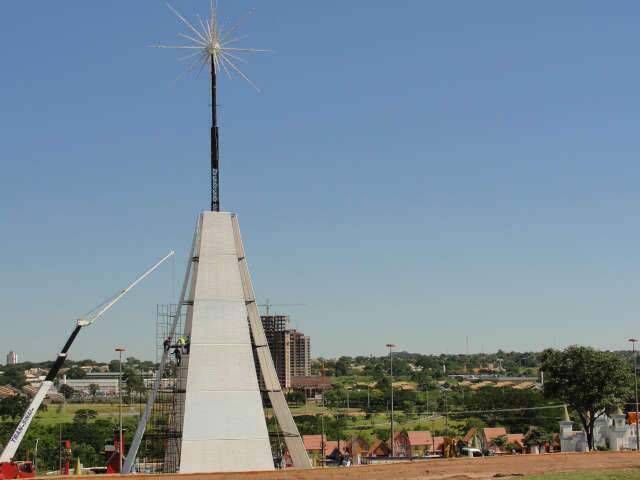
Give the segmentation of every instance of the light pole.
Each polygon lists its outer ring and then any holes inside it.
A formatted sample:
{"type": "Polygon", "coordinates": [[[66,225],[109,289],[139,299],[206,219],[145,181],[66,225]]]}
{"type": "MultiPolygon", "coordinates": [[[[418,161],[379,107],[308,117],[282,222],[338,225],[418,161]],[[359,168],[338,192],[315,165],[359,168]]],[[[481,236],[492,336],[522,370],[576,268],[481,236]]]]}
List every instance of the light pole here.
{"type": "Polygon", "coordinates": [[[123,428],[122,405],[122,388],[121,384],[122,380],[122,353],[127,350],[123,347],[118,347],[114,350],[119,353],[119,372],[118,383],[119,405],[119,435],[118,439],[119,461],[119,473],[122,469],[123,459],[124,450],[123,445],[123,428]]]}
{"type": "Polygon", "coordinates": [[[640,444],[638,410],[639,412],[638,403],[638,390],[637,367],[637,363],[636,344],[639,340],[631,337],[628,341],[632,344],[634,370],[635,394],[635,415],[636,437],[636,445],[637,451],[640,451],[640,444]]]}
{"type": "Polygon", "coordinates": [[[37,471],[37,458],[38,448],[39,438],[37,438],[35,444],[34,454],[33,465],[33,470],[36,471],[37,471]]]}
{"type": "Polygon", "coordinates": [[[393,364],[392,349],[397,345],[389,343],[385,345],[389,348],[390,371],[390,379],[391,401],[390,431],[391,445],[391,456],[395,458],[395,450],[394,427],[394,401],[393,378],[393,364]]]}
{"type": "Polygon", "coordinates": [[[443,387],[444,397],[445,417],[445,435],[447,438],[449,433],[448,426],[448,393],[449,389],[445,387],[444,389],[443,387]]]}

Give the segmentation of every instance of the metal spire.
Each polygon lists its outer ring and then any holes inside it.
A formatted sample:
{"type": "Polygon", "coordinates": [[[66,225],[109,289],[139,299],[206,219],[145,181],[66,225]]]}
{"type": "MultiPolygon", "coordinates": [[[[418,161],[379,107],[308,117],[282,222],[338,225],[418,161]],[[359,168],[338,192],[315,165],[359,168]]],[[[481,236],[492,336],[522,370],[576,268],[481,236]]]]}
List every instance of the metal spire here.
{"type": "Polygon", "coordinates": [[[211,80],[211,211],[220,211],[219,178],[219,151],[216,96],[217,92],[217,76],[222,70],[230,79],[237,75],[243,79],[259,92],[258,88],[233,61],[247,63],[241,55],[249,53],[269,52],[266,50],[236,47],[236,43],[242,40],[247,36],[233,37],[236,31],[242,23],[254,11],[252,10],[229,27],[225,27],[219,23],[217,3],[211,0],[209,21],[205,21],[198,15],[198,23],[196,27],[170,5],[166,4],[188,29],[188,33],[179,33],[181,37],[189,41],[185,45],[152,45],[156,48],[192,50],[193,51],[181,60],[192,60],[187,69],[187,74],[199,66],[199,73],[208,65],[210,66],[211,80]]]}

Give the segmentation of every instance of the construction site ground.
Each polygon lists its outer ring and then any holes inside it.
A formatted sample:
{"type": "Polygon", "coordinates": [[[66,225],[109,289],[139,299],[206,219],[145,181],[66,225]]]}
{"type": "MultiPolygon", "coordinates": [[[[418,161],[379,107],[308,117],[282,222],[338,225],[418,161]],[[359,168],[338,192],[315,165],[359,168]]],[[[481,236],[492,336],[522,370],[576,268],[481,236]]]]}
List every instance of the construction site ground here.
{"type": "MultiPolygon", "coordinates": [[[[421,479],[436,480],[469,480],[503,478],[517,478],[562,472],[589,471],[611,472],[617,470],[636,470],[640,479],[640,454],[632,452],[594,452],[592,453],[565,453],[538,455],[514,455],[478,458],[437,459],[424,461],[402,462],[346,467],[319,468],[311,470],[282,470],[271,472],[229,473],[220,474],[210,473],[179,475],[134,475],[126,476],[126,480],[150,480],[156,478],[163,480],[177,479],[184,480],[329,480],[337,479],[362,480],[417,480],[421,479]]],[[[117,477],[113,475],[110,479],[117,477]]]]}

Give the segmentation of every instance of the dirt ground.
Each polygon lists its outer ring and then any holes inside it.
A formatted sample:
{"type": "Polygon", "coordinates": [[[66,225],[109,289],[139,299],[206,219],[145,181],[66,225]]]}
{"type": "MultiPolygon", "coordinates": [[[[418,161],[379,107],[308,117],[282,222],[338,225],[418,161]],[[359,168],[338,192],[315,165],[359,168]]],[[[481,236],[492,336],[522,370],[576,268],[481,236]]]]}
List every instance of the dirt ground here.
{"type": "MultiPolygon", "coordinates": [[[[596,452],[592,453],[575,453],[536,455],[523,455],[479,458],[444,459],[349,467],[317,469],[304,471],[291,469],[272,472],[173,475],[130,475],[125,478],[129,480],[158,478],[158,480],[170,480],[175,477],[184,480],[353,480],[469,480],[503,478],[517,478],[528,475],[586,470],[611,470],[640,468],[640,454],[631,452],[596,452]]],[[[108,478],[115,480],[117,476],[113,475],[108,478]]]]}

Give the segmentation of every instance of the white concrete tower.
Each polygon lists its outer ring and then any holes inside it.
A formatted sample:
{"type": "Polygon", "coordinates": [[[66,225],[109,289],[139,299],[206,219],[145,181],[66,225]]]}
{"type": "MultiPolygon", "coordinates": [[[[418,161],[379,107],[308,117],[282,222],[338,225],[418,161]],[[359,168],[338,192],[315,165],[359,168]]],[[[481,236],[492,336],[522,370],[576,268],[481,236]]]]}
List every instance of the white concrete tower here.
{"type": "Polygon", "coordinates": [[[180,377],[185,393],[181,434],[180,473],[227,471],[270,470],[274,468],[253,356],[245,298],[231,213],[207,212],[200,215],[199,233],[194,256],[197,260],[192,269],[190,291],[185,332],[190,338],[189,354],[184,356],[180,377]]]}
{"type": "Polygon", "coordinates": [[[205,212],[200,215],[193,256],[188,293],[184,302],[188,309],[184,335],[190,338],[189,352],[184,354],[178,377],[179,389],[184,397],[183,408],[179,409],[173,419],[174,430],[180,433],[175,446],[180,459],[179,473],[272,470],[274,466],[254,359],[254,351],[263,374],[269,397],[295,466],[301,468],[311,467],[309,460],[277,379],[257,308],[235,214],[223,212],[205,212]]]}

